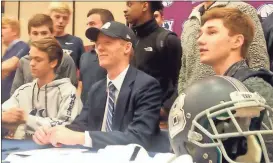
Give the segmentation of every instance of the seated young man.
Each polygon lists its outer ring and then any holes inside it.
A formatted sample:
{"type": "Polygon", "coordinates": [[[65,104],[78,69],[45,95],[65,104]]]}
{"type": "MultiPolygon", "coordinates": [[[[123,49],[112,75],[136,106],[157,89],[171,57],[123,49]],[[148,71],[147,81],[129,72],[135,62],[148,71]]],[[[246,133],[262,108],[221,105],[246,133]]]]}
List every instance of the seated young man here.
{"type": "Polygon", "coordinates": [[[42,145],[51,143],[55,146],[60,146],[61,144],[70,145],[76,145],[78,144],[96,148],[102,148],[108,145],[124,145],[133,143],[141,145],[146,148],[150,148],[152,137],[156,134],[159,129],[158,125],[159,121],[160,109],[162,103],[161,99],[162,95],[159,82],[154,78],[135,68],[129,64],[135,42],[135,36],[132,30],[128,27],[118,22],[112,21],[103,25],[101,29],[92,27],[87,30],[86,35],[89,39],[95,41],[100,66],[107,70],[107,79],[100,80],[91,87],[87,101],[80,115],[72,124],[65,127],[56,127],[49,129],[41,128],[35,132],[33,138],[35,142],[42,145]]]}
{"type": "Polygon", "coordinates": [[[31,42],[30,56],[30,63],[31,73],[36,79],[31,83],[25,84],[18,88],[12,96],[12,97],[2,104],[2,125],[9,130],[9,136],[18,139],[22,139],[27,138],[32,135],[37,128],[41,126],[46,126],[50,127],[58,125],[63,125],[68,124],[73,121],[75,117],[79,114],[82,108],[82,104],[80,98],[76,96],[76,88],[73,86],[68,78],[56,79],[56,75],[55,72],[62,60],[63,52],[61,47],[56,39],[52,37],[48,37],[35,41],[31,42]]]}
{"type": "MultiPolygon", "coordinates": [[[[50,37],[53,36],[53,24],[52,20],[49,15],[43,14],[37,14],[28,20],[28,30],[30,41],[35,41],[46,37],[50,37]]],[[[12,96],[16,89],[17,89],[22,85],[33,81],[33,76],[31,75],[31,71],[29,65],[30,61],[30,57],[31,56],[27,55],[20,59],[18,67],[15,74],[10,93],[12,96]]],[[[61,63],[59,67],[57,68],[56,73],[58,77],[58,79],[65,78],[70,78],[71,82],[74,86],[78,86],[77,85],[76,66],[71,56],[67,55],[63,55],[63,58],[61,63]]]]}
{"type": "Polygon", "coordinates": [[[1,84],[2,88],[1,97],[1,103],[5,102],[10,97],[10,93],[13,80],[14,80],[15,72],[18,63],[20,58],[26,55],[29,51],[29,46],[24,42],[19,40],[20,34],[20,25],[19,21],[13,18],[3,17],[2,20],[2,41],[3,45],[7,48],[2,57],[1,72],[2,72],[1,77],[2,77],[1,84]]]}
{"type": "MultiPolygon", "coordinates": [[[[200,49],[200,62],[211,66],[216,74],[217,75],[222,75],[234,77],[236,78],[238,70],[248,67],[245,60],[247,59],[248,55],[248,50],[249,46],[253,39],[254,35],[254,26],[252,20],[248,16],[237,9],[229,8],[214,8],[207,12],[202,16],[202,26],[200,35],[198,40],[198,44],[200,49]]],[[[270,106],[273,106],[273,90],[272,86],[261,78],[257,77],[252,77],[243,81],[246,86],[262,95],[267,101],[270,106]]]]}
{"type": "MultiPolygon", "coordinates": [[[[249,72],[250,68],[248,66],[245,61],[248,57],[248,50],[254,36],[254,26],[252,21],[249,16],[243,13],[239,10],[234,8],[213,8],[205,13],[202,17],[202,25],[200,35],[198,40],[198,44],[200,49],[200,62],[212,66],[212,67],[217,76],[218,75],[230,76],[240,80],[252,91],[258,93],[265,98],[266,101],[269,106],[273,107],[273,88],[269,82],[259,76],[253,76],[246,79],[241,79],[242,76],[249,72]]],[[[260,129],[261,121],[263,115],[262,113],[260,118],[252,119],[250,130],[260,129]]],[[[273,141],[268,141],[271,145],[268,144],[268,146],[272,146],[272,142],[273,141]]]]}

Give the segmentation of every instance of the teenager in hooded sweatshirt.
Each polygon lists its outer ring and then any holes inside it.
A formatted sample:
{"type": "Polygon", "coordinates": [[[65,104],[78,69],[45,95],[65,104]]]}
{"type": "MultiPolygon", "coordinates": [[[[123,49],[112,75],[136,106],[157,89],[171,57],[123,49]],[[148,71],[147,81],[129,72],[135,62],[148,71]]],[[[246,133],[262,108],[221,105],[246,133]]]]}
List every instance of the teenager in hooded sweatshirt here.
{"type": "Polygon", "coordinates": [[[25,84],[18,88],[9,100],[2,104],[2,123],[4,128],[8,129],[8,136],[17,139],[22,139],[30,137],[38,127],[42,126],[47,127],[52,127],[58,125],[63,125],[71,123],[74,119],[81,111],[82,105],[80,98],[76,96],[76,88],[71,83],[69,78],[58,79],[55,71],[62,61],[63,53],[61,46],[55,38],[51,37],[47,37],[36,41],[31,42],[30,56],[31,62],[30,60],[31,73],[36,79],[31,83],[25,84]]]}

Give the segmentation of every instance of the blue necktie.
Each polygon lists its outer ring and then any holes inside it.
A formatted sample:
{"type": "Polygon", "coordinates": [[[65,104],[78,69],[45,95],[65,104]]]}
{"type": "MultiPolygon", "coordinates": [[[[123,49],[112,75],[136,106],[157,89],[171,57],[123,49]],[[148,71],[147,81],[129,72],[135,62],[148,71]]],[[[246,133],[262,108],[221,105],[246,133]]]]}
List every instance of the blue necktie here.
{"type": "Polygon", "coordinates": [[[112,131],[112,122],[114,114],[115,100],[115,91],[116,89],[112,82],[110,81],[108,85],[109,94],[108,95],[108,108],[107,113],[106,126],[106,130],[107,132],[112,131]]]}

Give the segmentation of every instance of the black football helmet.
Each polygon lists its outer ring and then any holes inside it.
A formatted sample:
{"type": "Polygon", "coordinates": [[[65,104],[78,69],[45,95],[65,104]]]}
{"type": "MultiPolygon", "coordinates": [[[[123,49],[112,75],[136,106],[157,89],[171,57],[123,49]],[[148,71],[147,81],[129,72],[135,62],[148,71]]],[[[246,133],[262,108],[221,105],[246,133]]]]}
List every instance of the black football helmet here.
{"type": "Polygon", "coordinates": [[[265,99],[255,92],[251,92],[239,81],[233,78],[224,76],[212,76],[196,82],[190,86],[177,98],[172,107],[169,116],[169,132],[170,142],[174,153],[178,156],[185,154],[190,154],[193,158],[193,162],[200,163],[221,163],[225,162],[238,163],[250,163],[263,162],[270,163],[267,150],[262,136],[270,134],[273,135],[273,129],[272,122],[268,115],[272,115],[273,109],[267,105],[265,99]],[[267,118],[270,122],[270,126],[265,126],[265,129],[260,129],[262,118],[267,118]],[[259,127],[255,129],[249,129],[255,119],[259,127]],[[260,119],[260,124],[258,120],[260,119]]]}

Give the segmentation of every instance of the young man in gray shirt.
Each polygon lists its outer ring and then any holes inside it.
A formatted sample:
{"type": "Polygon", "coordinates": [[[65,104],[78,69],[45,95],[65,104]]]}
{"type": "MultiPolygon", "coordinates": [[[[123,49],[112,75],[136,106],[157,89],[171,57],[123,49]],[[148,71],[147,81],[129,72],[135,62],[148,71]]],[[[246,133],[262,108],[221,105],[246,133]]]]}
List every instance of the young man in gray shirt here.
{"type": "MultiPolygon", "coordinates": [[[[35,41],[45,37],[52,36],[53,32],[53,24],[52,20],[48,15],[42,14],[36,14],[29,20],[28,24],[28,28],[29,36],[31,41],[35,41]]],[[[30,60],[29,55],[27,55],[22,58],[21,58],[19,62],[19,66],[16,71],[10,94],[12,95],[15,91],[18,88],[22,85],[33,81],[33,78],[30,72],[30,68],[29,66],[30,60]]],[[[56,73],[58,76],[58,78],[70,78],[71,82],[74,86],[77,86],[76,67],[72,58],[72,57],[68,55],[64,55],[63,58],[61,65],[57,69],[56,73]]]]}
{"type": "Polygon", "coordinates": [[[57,79],[56,71],[62,61],[63,51],[57,40],[53,37],[47,37],[45,38],[39,39],[30,43],[30,49],[29,54],[30,58],[30,73],[36,78],[33,82],[25,84],[19,87],[11,97],[6,102],[2,104],[2,116],[1,120],[3,124],[3,127],[9,130],[8,134],[9,138],[22,139],[30,138],[36,129],[42,126],[45,127],[52,127],[58,125],[70,124],[81,111],[82,105],[80,98],[76,94],[76,88],[73,86],[68,78],[57,79]]]}

